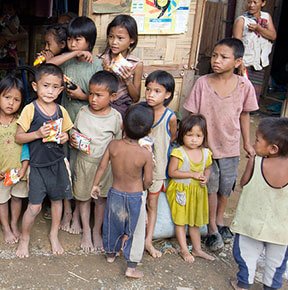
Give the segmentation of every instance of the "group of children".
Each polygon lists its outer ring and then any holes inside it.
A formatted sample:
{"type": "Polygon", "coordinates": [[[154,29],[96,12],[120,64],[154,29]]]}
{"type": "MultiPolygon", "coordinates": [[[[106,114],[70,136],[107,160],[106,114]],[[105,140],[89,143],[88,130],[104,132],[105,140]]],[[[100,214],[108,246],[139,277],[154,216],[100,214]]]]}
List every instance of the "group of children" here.
{"type": "Polygon", "coordinates": [[[178,127],[175,113],[167,107],[173,98],[175,86],[173,76],[164,71],[153,71],[145,80],[145,102],[136,103],[140,96],[140,85],[143,63],[130,54],[137,44],[137,24],[131,16],[119,15],[107,27],[107,48],[99,58],[92,55],[96,37],[96,27],[92,20],[86,17],[76,17],[67,26],[67,52],[59,52],[37,68],[32,86],[37,95],[37,99],[26,105],[19,116],[23,99],[23,87],[19,79],[9,76],[0,82],[0,113],[1,163],[1,194],[0,215],[5,241],[9,243],[19,242],[16,254],[21,258],[29,256],[29,241],[31,229],[45,197],[50,197],[52,221],[49,237],[54,255],[64,252],[58,237],[59,227],[74,234],[82,231],[81,248],[88,252],[94,249],[106,253],[107,262],[113,262],[121,250],[127,262],[126,277],[141,278],[144,274],[136,269],[145,248],[155,259],[162,254],[151,244],[157,216],[158,199],[160,191],[166,191],[180,249],[179,253],[184,260],[191,263],[198,256],[208,260],[214,260],[213,256],[202,251],[199,227],[208,224],[207,248],[214,251],[222,248],[224,243],[232,241],[232,233],[224,223],[224,213],[228,198],[235,184],[240,153],[240,136],[249,161],[241,182],[245,185],[232,228],[236,235],[234,242],[234,257],[239,266],[237,281],[232,283],[235,289],[246,289],[253,282],[257,258],[265,247],[267,262],[264,283],[270,289],[279,288],[288,256],[286,228],[279,229],[280,221],[285,220],[285,203],[288,185],[288,118],[267,118],[260,123],[257,133],[255,147],[250,144],[250,112],[258,109],[255,91],[250,81],[233,73],[242,63],[244,47],[240,40],[233,38],[223,39],[215,45],[211,60],[212,74],[202,76],[197,80],[184,104],[185,114],[178,127]],[[12,168],[18,168],[21,181],[10,187],[3,186],[4,172],[12,168]],[[60,121],[62,130],[54,142],[46,142],[51,132],[51,122],[60,121]],[[21,198],[28,196],[29,202],[22,221],[21,235],[17,225],[21,210],[21,198]],[[113,63],[120,54],[129,64],[117,68],[117,77],[113,72],[113,63]],[[75,81],[76,89],[64,89],[63,73],[75,81]],[[91,198],[94,202],[94,225],[91,235],[90,220],[91,198]],[[188,249],[186,239],[186,225],[192,244],[192,255],[188,249]],[[11,196],[11,223],[8,222],[8,202],[11,196]],[[62,106],[55,102],[62,91],[62,106]],[[26,184],[28,163],[29,167],[29,191],[26,184]],[[72,214],[71,197],[75,199],[75,208],[72,214]],[[171,143],[176,140],[179,146],[172,150],[171,143]],[[85,139],[85,146],[81,146],[78,136],[85,139]]]}

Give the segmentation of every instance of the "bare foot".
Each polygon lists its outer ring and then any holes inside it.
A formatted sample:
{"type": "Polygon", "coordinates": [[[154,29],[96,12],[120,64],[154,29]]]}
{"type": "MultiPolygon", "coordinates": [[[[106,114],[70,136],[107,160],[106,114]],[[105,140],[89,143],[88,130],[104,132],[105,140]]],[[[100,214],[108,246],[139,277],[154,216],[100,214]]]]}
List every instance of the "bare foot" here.
{"type": "Polygon", "coordinates": [[[198,257],[200,257],[207,260],[213,261],[215,260],[215,256],[214,258],[213,256],[206,253],[202,250],[201,249],[197,251],[193,250],[192,251],[193,256],[198,257]]]}
{"type": "Polygon", "coordinates": [[[143,272],[138,270],[135,268],[129,268],[129,267],[126,269],[125,276],[129,278],[134,278],[138,279],[143,277],[144,276],[143,272]]]}
{"type": "Polygon", "coordinates": [[[24,240],[24,239],[20,237],[20,239],[18,247],[16,252],[16,256],[18,256],[20,258],[25,258],[29,257],[29,248],[28,250],[29,242],[29,238],[24,240]]]}
{"type": "Polygon", "coordinates": [[[190,253],[188,250],[181,251],[180,249],[179,254],[183,259],[184,261],[189,263],[193,263],[195,259],[194,258],[190,253]]]}
{"type": "Polygon", "coordinates": [[[82,230],[79,218],[74,218],[76,219],[72,219],[72,223],[70,228],[69,231],[70,234],[78,234],[82,233],[82,230]]]}
{"type": "Polygon", "coordinates": [[[55,255],[62,255],[64,252],[64,250],[58,238],[59,237],[55,237],[55,238],[50,235],[49,237],[52,249],[52,253],[55,255]]]}
{"type": "Polygon", "coordinates": [[[106,252],[104,250],[102,237],[97,231],[93,229],[93,242],[94,250],[98,253],[102,253],[106,252]]]}
{"type": "Polygon", "coordinates": [[[18,239],[13,233],[10,229],[11,228],[7,229],[4,229],[3,227],[3,231],[4,239],[5,243],[10,244],[14,244],[18,242],[18,239]]]}
{"type": "Polygon", "coordinates": [[[64,212],[63,217],[61,221],[60,226],[59,228],[64,231],[69,232],[70,232],[70,224],[72,217],[72,213],[70,212],[64,212]]]}
{"type": "Polygon", "coordinates": [[[19,239],[21,234],[17,226],[18,225],[15,225],[11,224],[11,228],[12,232],[13,233],[17,240],[17,243],[19,239]]]}
{"type": "Polygon", "coordinates": [[[237,281],[235,280],[231,280],[230,283],[233,289],[236,290],[246,290],[243,288],[239,288],[237,285],[237,281]]]}
{"type": "Polygon", "coordinates": [[[145,250],[154,258],[159,258],[163,255],[162,254],[159,250],[155,249],[153,245],[151,244],[149,244],[145,243],[145,250]]]}
{"type": "Polygon", "coordinates": [[[91,235],[90,231],[87,233],[83,232],[81,241],[81,245],[80,245],[82,250],[86,253],[88,253],[92,251],[94,247],[93,248],[92,238],[91,240],[91,235]]]}

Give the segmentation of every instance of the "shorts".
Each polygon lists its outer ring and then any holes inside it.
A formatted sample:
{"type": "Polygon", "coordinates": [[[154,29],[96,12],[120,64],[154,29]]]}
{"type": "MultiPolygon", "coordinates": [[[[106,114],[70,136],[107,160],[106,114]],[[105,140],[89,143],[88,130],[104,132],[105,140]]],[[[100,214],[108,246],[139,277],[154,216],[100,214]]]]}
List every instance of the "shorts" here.
{"type": "Polygon", "coordinates": [[[148,191],[148,193],[153,195],[160,194],[160,192],[166,192],[166,188],[167,188],[166,184],[167,180],[165,179],[162,179],[158,180],[153,180],[153,182],[148,191]]]}
{"type": "Polygon", "coordinates": [[[3,204],[9,201],[11,197],[24,198],[28,197],[28,191],[27,182],[22,180],[19,182],[13,185],[9,186],[4,186],[3,181],[3,179],[0,183],[0,204],[3,204]]]}
{"type": "Polygon", "coordinates": [[[46,196],[52,201],[67,199],[72,199],[71,182],[69,176],[69,170],[68,163],[63,159],[54,164],[50,166],[42,167],[34,167],[30,166],[29,185],[29,193],[28,191],[29,202],[32,204],[41,204],[46,196]]]}
{"type": "Polygon", "coordinates": [[[208,189],[208,193],[217,193],[229,197],[233,189],[234,189],[237,177],[239,161],[239,156],[235,157],[231,157],[218,159],[214,159],[211,168],[211,172],[209,180],[207,185],[208,189]]]}
{"type": "MultiPolygon", "coordinates": [[[[88,201],[91,197],[90,193],[92,189],[96,172],[102,158],[92,158],[81,153],[79,153],[75,165],[74,172],[72,180],[73,188],[73,195],[76,200],[83,201],[88,201]]],[[[107,197],[107,194],[111,186],[113,181],[111,168],[110,164],[109,164],[102,177],[99,185],[101,190],[100,197],[107,197]]]]}

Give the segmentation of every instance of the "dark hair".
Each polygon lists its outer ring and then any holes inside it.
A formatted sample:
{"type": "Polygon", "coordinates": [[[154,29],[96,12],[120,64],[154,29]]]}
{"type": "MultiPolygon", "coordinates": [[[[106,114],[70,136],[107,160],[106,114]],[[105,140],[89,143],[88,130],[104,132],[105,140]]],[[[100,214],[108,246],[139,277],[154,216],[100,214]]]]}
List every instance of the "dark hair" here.
{"type": "Polygon", "coordinates": [[[183,141],[184,137],[187,133],[189,131],[195,126],[199,126],[204,135],[203,146],[204,147],[208,147],[208,138],[207,125],[206,118],[201,114],[193,114],[191,113],[180,121],[179,130],[178,134],[177,141],[179,145],[184,145],[183,141]]]}
{"type": "Polygon", "coordinates": [[[45,34],[47,34],[51,33],[54,37],[57,43],[60,44],[63,42],[65,43],[65,47],[62,50],[62,52],[66,50],[67,48],[67,26],[62,24],[52,24],[46,28],[45,34]]]}
{"type": "Polygon", "coordinates": [[[104,71],[99,71],[94,74],[91,78],[89,82],[89,86],[93,84],[98,85],[105,85],[110,95],[117,92],[119,83],[118,78],[114,73],[107,71],[106,71],[102,70],[104,71]]]}
{"type": "Polygon", "coordinates": [[[85,39],[89,44],[89,50],[91,53],[93,49],[96,41],[97,34],[97,30],[95,24],[91,18],[85,16],[81,16],[75,18],[70,21],[68,25],[67,32],[68,38],[71,37],[77,37],[81,36],[85,38],[85,39]]]}
{"type": "MultiPolygon", "coordinates": [[[[107,40],[110,33],[111,28],[118,26],[122,27],[126,29],[130,37],[130,38],[134,40],[134,42],[130,47],[130,51],[132,51],[136,48],[138,41],[138,31],[137,24],[135,20],[132,16],[128,15],[121,14],[117,16],[109,23],[109,24],[106,32],[107,40]]],[[[106,50],[108,48],[107,46],[106,50]]]]}
{"type": "Polygon", "coordinates": [[[24,104],[24,98],[25,92],[23,82],[13,74],[9,74],[3,78],[0,82],[0,95],[5,93],[6,92],[7,92],[14,88],[18,90],[20,90],[19,91],[21,95],[21,102],[18,112],[23,108],[24,104]]]}
{"type": "Polygon", "coordinates": [[[235,59],[242,58],[244,54],[244,46],[242,41],[236,38],[225,38],[220,40],[214,45],[214,49],[216,46],[223,45],[224,45],[232,49],[235,59]]]}
{"type": "Polygon", "coordinates": [[[146,88],[148,84],[152,82],[155,82],[165,87],[166,91],[171,93],[171,96],[167,99],[165,99],[163,104],[164,104],[165,107],[169,105],[169,104],[172,100],[174,95],[175,85],[175,81],[172,75],[169,73],[165,71],[161,70],[157,70],[149,74],[145,81],[145,86],[146,88]]]}
{"type": "Polygon", "coordinates": [[[260,122],[258,126],[258,131],[262,136],[263,138],[268,144],[273,145],[273,144],[277,145],[279,150],[278,152],[279,156],[287,156],[288,154],[288,118],[284,117],[278,118],[280,117],[266,117],[268,118],[263,118],[260,122]]]}
{"type": "Polygon", "coordinates": [[[38,82],[41,78],[42,76],[46,74],[49,75],[53,75],[59,77],[59,80],[60,78],[63,86],[63,73],[60,67],[57,66],[53,64],[49,63],[46,63],[38,67],[37,68],[35,72],[35,82],[38,82]]]}
{"type": "Polygon", "coordinates": [[[146,102],[142,102],[140,103],[134,104],[129,107],[124,117],[123,124],[125,133],[127,137],[135,140],[139,140],[141,138],[145,137],[150,131],[154,121],[154,112],[152,108],[148,106],[146,102]]]}

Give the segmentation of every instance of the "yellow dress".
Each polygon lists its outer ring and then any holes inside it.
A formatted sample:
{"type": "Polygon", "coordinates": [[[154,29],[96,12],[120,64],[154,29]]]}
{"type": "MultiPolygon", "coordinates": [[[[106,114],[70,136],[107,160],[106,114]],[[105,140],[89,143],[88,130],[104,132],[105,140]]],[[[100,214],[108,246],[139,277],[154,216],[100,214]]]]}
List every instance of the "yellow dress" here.
{"type": "MultiPolygon", "coordinates": [[[[186,225],[199,227],[208,224],[208,195],[207,186],[201,186],[199,181],[194,179],[171,179],[169,182],[166,193],[168,202],[170,206],[172,218],[173,222],[177,225],[186,225]]],[[[184,171],[203,172],[205,168],[209,167],[212,163],[212,153],[209,149],[205,148],[202,149],[202,158],[201,162],[197,163],[192,162],[182,146],[174,149],[170,155],[179,159],[178,169],[184,171]]]]}

